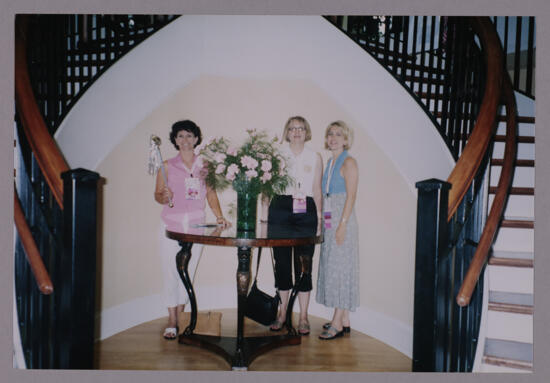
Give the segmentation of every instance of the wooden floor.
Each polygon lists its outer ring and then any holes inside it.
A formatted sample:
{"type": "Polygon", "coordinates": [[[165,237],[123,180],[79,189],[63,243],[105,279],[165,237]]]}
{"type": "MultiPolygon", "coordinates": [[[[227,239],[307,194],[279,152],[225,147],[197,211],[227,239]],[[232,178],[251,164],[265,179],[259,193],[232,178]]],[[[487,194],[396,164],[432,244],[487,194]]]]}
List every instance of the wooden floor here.
{"type": "MultiPolygon", "coordinates": [[[[328,341],[318,339],[324,320],[310,315],[311,335],[302,337],[301,345],[281,347],[268,352],[256,358],[249,367],[249,371],[341,371],[370,372],[411,371],[411,359],[398,351],[371,337],[353,330],[343,337],[328,341]]],[[[175,341],[164,340],[161,335],[166,323],[167,318],[162,318],[136,326],[97,343],[96,350],[96,368],[107,370],[230,370],[230,366],[221,356],[197,347],[179,344],[175,341]]],[[[216,310],[222,312],[221,336],[234,336],[236,332],[236,309],[216,310]]],[[[259,336],[274,333],[265,327],[246,318],[245,323],[245,336],[259,336]]]]}

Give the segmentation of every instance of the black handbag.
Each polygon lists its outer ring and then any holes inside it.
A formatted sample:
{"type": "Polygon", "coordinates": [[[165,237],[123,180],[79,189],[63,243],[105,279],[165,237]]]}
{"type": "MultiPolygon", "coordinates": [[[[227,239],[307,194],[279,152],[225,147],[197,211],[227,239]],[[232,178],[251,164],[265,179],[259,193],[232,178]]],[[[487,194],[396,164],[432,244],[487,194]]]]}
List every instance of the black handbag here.
{"type": "MultiPolygon", "coordinates": [[[[273,297],[262,291],[257,286],[257,277],[260,261],[262,248],[260,247],[258,250],[257,266],[256,271],[255,278],[246,300],[245,315],[251,319],[266,326],[271,324],[276,319],[277,315],[278,307],[280,300],[279,292],[277,290],[274,297],[273,297]]],[[[274,266],[272,257],[272,259],[273,268],[274,266]]]]}

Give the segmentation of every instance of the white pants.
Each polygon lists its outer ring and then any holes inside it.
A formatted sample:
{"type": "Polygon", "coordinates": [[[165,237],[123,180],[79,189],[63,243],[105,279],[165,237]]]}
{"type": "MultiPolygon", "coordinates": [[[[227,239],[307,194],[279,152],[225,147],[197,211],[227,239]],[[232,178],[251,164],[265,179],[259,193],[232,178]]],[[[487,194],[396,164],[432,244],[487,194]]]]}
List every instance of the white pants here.
{"type": "MultiPolygon", "coordinates": [[[[167,238],[165,234],[165,228],[162,224],[159,232],[160,252],[160,256],[162,260],[162,268],[164,280],[164,299],[167,307],[174,307],[189,303],[189,297],[177,270],[176,261],[176,255],[182,249],[178,241],[167,238]]],[[[192,283],[193,282],[195,274],[202,252],[204,246],[201,244],[193,244],[191,251],[191,257],[188,264],[188,273],[192,283]]]]}

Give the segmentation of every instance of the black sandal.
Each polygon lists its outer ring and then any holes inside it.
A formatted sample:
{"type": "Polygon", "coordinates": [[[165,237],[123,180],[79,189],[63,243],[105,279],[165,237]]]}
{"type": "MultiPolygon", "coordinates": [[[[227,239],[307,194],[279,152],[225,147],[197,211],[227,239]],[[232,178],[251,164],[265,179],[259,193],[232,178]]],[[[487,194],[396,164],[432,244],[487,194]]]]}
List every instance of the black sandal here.
{"type": "MultiPolygon", "coordinates": [[[[341,330],[345,333],[350,333],[351,329],[350,326],[343,326],[343,330],[341,330]]],[[[328,323],[323,324],[322,328],[326,330],[331,326],[331,322],[326,322],[328,323]]]]}
{"type": "Polygon", "coordinates": [[[335,328],[331,326],[329,326],[329,328],[324,331],[319,335],[319,339],[324,340],[329,340],[334,339],[338,337],[342,337],[344,334],[344,330],[339,331],[335,328]]]}

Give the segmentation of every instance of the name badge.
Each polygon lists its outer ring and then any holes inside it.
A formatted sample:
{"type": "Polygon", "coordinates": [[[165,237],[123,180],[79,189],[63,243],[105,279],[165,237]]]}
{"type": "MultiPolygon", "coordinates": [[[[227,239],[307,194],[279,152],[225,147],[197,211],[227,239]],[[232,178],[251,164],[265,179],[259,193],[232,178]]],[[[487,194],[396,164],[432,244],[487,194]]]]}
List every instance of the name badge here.
{"type": "Polygon", "coordinates": [[[200,184],[200,180],[197,178],[189,177],[185,179],[185,198],[188,200],[195,200],[199,199],[200,184]]]}
{"type": "Polygon", "coordinates": [[[305,198],[301,198],[293,197],[293,213],[296,214],[302,213],[306,213],[307,209],[307,205],[306,200],[305,198]]]}
{"type": "Polygon", "coordinates": [[[331,214],[330,197],[327,196],[324,201],[323,204],[323,213],[324,223],[325,229],[330,229],[331,227],[331,214]]]}

